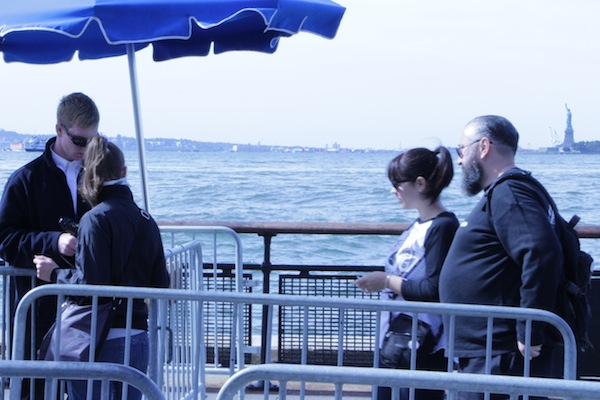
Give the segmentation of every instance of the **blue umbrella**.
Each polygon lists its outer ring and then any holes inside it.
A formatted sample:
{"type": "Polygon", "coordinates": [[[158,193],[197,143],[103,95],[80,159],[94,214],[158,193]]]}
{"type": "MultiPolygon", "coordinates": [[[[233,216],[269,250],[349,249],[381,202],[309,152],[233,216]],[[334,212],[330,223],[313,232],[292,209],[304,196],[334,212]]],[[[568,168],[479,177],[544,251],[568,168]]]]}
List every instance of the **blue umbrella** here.
{"type": "Polygon", "coordinates": [[[127,55],[128,59],[144,202],[149,210],[143,138],[135,58],[136,51],[152,45],[154,61],[160,61],[187,56],[207,56],[212,48],[215,54],[239,50],[248,50],[269,53],[276,52],[280,37],[288,37],[304,30],[328,38],[334,38],[346,8],[328,0],[50,0],[3,0],[0,9],[0,50],[6,62],[21,62],[35,64],[49,64],[71,60],[76,52],[81,60],[127,55]]]}

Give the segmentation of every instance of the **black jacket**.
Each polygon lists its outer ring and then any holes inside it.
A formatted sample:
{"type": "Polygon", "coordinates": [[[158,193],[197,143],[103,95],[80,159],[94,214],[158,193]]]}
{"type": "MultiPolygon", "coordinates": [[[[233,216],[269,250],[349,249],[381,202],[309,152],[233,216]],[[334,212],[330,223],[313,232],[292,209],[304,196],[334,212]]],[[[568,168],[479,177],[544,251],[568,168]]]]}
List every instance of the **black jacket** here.
{"type": "Polygon", "coordinates": [[[77,220],[91,208],[78,196],[77,215],[74,210],[71,195],[64,172],[57,167],[53,160],[50,148],[57,139],[53,138],[46,143],[46,149],[42,155],[15,171],[8,179],[0,204],[0,256],[15,267],[34,268],[33,259],[34,254],[41,254],[52,258],[62,266],[68,265],[60,255],[58,249],[58,238],[63,231],[58,222],[61,217],[67,217],[77,220]]]}
{"type": "MultiPolygon", "coordinates": [[[[458,229],[442,268],[439,284],[441,301],[448,303],[464,303],[544,309],[553,312],[561,275],[563,257],[560,243],[555,230],[555,216],[546,198],[537,186],[530,182],[508,179],[495,187],[488,208],[487,189],[485,195],[458,229]]],[[[459,357],[481,357],[485,355],[486,322],[484,318],[458,317],[456,321],[455,354],[459,357]]],[[[525,325],[521,320],[518,324],[513,320],[495,319],[493,327],[493,355],[516,351],[516,341],[525,342],[525,325]]],[[[532,345],[552,343],[552,338],[547,333],[547,324],[533,323],[532,345]]],[[[506,174],[521,170],[515,169],[505,172],[506,174]]]]}
{"type": "MultiPolygon", "coordinates": [[[[67,217],[77,220],[91,208],[78,196],[77,215],[74,210],[72,199],[65,175],[54,163],[50,149],[57,138],[52,138],[46,144],[46,148],[42,155],[17,170],[9,177],[0,202],[0,256],[14,267],[34,268],[33,256],[37,254],[45,255],[52,258],[61,266],[67,266],[74,263],[74,258],[64,258],[58,252],[58,239],[62,231],[58,222],[61,217],[67,217]]],[[[56,302],[52,299],[46,298],[38,302],[36,324],[38,333],[37,338],[38,343],[54,321],[56,313],[56,302]]],[[[17,302],[31,287],[30,279],[22,277],[15,278],[17,302]]],[[[37,285],[45,282],[38,280],[37,285]]]]}
{"type": "MultiPolygon", "coordinates": [[[[76,260],[76,268],[82,272],[84,284],[113,285],[166,288],[169,284],[169,280],[159,228],[150,215],[135,204],[131,191],[127,186],[118,184],[104,187],[99,195],[99,203],[81,218],[79,227],[76,260]]],[[[133,329],[146,329],[147,307],[143,300],[135,300],[134,305],[133,329]]],[[[119,309],[113,327],[125,328],[124,307],[119,309]]]]}

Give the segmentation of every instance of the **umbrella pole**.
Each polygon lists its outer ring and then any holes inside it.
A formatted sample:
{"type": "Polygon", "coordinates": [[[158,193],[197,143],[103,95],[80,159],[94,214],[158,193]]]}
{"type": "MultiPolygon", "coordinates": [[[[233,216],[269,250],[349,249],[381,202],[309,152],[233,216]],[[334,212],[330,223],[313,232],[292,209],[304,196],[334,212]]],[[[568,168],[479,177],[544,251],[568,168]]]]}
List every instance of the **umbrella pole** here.
{"type": "Polygon", "coordinates": [[[137,142],[138,148],[141,183],[144,207],[146,211],[150,212],[150,206],[148,193],[148,189],[145,159],[145,146],[141,118],[141,111],[139,97],[139,91],[137,79],[135,52],[134,44],[130,43],[126,45],[128,59],[131,90],[137,142]]]}

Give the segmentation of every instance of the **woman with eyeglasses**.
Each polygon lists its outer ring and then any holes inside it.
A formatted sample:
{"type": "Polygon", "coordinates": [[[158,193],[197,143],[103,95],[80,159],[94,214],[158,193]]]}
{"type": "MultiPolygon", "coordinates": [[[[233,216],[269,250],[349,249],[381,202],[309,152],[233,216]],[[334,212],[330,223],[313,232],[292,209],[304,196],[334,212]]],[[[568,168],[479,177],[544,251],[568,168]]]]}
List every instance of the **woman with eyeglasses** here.
{"type": "MultiPolygon", "coordinates": [[[[393,193],[403,209],[414,209],[418,211],[418,217],[402,235],[392,248],[385,264],[385,270],[371,273],[356,280],[356,286],[368,293],[381,291],[381,299],[401,301],[439,301],[438,282],[441,268],[458,225],[457,217],[444,207],[440,198],[442,190],[449,185],[453,177],[453,162],[449,151],[444,147],[438,147],[434,151],[424,148],[413,148],[396,156],[388,165],[387,170],[393,193]]],[[[401,312],[381,312],[380,352],[379,367],[410,369],[412,347],[417,348],[416,369],[447,371],[447,361],[444,355],[442,319],[440,315],[418,314],[416,342],[411,341],[413,315],[401,312]]],[[[417,389],[414,396],[418,400],[443,400],[445,391],[417,389]]],[[[377,400],[391,400],[391,389],[387,387],[378,387],[377,400]]],[[[400,388],[400,400],[409,399],[409,388],[400,388]]]]}

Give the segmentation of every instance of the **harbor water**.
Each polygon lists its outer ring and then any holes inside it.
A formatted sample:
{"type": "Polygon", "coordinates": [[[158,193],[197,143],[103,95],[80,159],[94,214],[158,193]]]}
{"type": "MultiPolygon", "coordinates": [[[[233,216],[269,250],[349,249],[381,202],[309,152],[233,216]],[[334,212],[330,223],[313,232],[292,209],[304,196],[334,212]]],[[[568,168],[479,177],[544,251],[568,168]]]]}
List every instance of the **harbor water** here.
{"type": "MultiPolygon", "coordinates": [[[[401,209],[390,189],[386,173],[387,163],[395,156],[395,152],[321,152],[317,153],[247,152],[183,152],[149,151],[146,158],[151,213],[158,221],[213,221],[360,222],[405,223],[416,219],[416,211],[401,209]]],[[[597,186],[600,181],[600,159],[599,155],[517,153],[517,165],[532,172],[546,187],[555,200],[563,216],[568,219],[574,214],[581,216],[581,225],[600,225],[600,199],[597,186]]],[[[345,265],[380,265],[396,238],[371,236],[282,235],[273,239],[272,262],[282,264],[298,263],[309,264],[316,263],[345,265]]],[[[443,192],[442,199],[447,208],[456,213],[459,219],[466,217],[480,196],[468,197],[461,192],[461,170],[455,167],[455,175],[450,187],[443,192]]],[[[11,172],[42,153],[2,151],[0,155],[0,191],[11,172]]],[[[143,205],[137,152],[127,151],[128,179],[139,205],[143,205]]],[[[244,262],[258,263],[262,261],[262,239],[254,235],[243,235],[244,262]]],[[[582,247],[600,260],[600,240],[582,240],[582,247]]]]}

